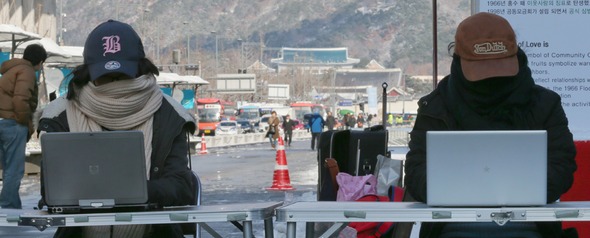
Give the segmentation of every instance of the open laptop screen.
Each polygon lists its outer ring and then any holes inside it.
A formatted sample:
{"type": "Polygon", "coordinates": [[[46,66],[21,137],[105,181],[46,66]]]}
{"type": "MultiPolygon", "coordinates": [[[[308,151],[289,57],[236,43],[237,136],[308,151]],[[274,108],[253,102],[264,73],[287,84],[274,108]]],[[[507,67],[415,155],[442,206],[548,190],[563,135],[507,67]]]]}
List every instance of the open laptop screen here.
{"type": "Polygon", "coordinates": [[[545,205],[547,197],[547,131],[427,131],[427,204],[433,206],[514,206],[545,205]]]}
{"type": "Polygon", "coordinates": [[[97,208],[136,205],[145,205],[147,201],[147,185],[143,136],[141,131],[107,131],[105,132],[74,132],[46,133],[41,136],[42,157],[43,157],[42,169],[45,194],[45,201],[49,207],[66,207],[97,208]]]}

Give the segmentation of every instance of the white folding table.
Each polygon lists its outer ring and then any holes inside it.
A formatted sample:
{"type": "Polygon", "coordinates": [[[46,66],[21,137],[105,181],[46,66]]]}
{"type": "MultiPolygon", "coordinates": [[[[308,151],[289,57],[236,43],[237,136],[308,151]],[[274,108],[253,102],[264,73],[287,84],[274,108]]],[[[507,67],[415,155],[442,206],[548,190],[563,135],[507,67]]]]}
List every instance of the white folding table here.
{"type": "MultiPolygon", "coordinates": [[[[299,202],[277,208],[276,213],[277,221],[287,222],[287,238],[296,238],[296,222],[334,222],[336,223],[320,237],[328,237],[350,222],[495,222],[499,225],[509,222],[565,221],[590,221],[590,201],[578,202],[560,202],[538,207],[522,207],[454,208],[430,207],[423,203],[409,202],[392,202],[388,203],[378,202],[332,202],[322,201],[318,202],[299,202]]],[[[307,225],[307,229],[313,228],[307,225]]]]}
{"type": "Polygon", "coordinates": [[[165,208],[161,210],[155,211],[123,212],[97,213],[63,214],[51,214],[44,210],[30,210],[0,209],[0,226],[32,226],[36,227],[40,230],[50,227],[91,226],[118,225],[153,224],[188,223],[198,223],[209,233],[215,237],[222,237],[205,223],[210,222],[241,222],[243,226],[243,233],[245,238],[252,238],[252,221],[257,220],[264,220],[265,232],[266,237],[273,238],[273,223],[272,219],[275,213],[275,208],[281,206],[283,202],[265,202],[263,203],[249,203],[172,207],[165,208]]]}

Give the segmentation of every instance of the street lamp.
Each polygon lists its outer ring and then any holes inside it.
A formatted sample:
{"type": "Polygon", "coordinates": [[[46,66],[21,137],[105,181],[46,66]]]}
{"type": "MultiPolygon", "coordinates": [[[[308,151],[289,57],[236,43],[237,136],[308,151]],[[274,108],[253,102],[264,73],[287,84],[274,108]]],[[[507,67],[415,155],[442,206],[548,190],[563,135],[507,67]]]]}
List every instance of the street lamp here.
{"type": "Polygon", "coordinates": [[[64,44],[63,39],[63,31],[64,33],[66,29],[63,26],[63,18],[67,17],[68,16],[64,13],[63,12],[63,0],[60,0],[60,7],[59,12],[60,10],[59,17],[59,24],[60,22],[59,29],[59,36],[58,43],[59,45],[63,45],[64,44]]]}
{"type": "MultiPolygon", "coordinates": [[[[190,29],[187,29],[187,46],[186,44],[187,52],[186,50],[187,58],[187,64],[190,64],[190,29]]],[[[188,21],[184,21],[183,23],[185,26],[189,26],[188,21]]]]}
{"type": "Polygon", "coordinates": [[[145,30],[144,17],[145,13],[149,13],[150,11],[150,10],[146,8],[144,9],[143,9],[141,17],[141,30],[142,36],[140,37],[145,38],[145,30]]]}
{"type": "Polygon", "coordinates": [[[387,123],[386,125],[387,119],[387,90],[388,84],[385,82],[383,82],[382,85],[383,90],[382,95],[382,124],[386,129],[387,127],[387,123]]]}
{"type": "Polygon", "coordinates": [[[215,60],[216,64],[215,71],[217,75],[218,72],[218,65],[219,67],[218,60],[218,35],[216,31],[213,31],[210,33],[215,35],[215,60]]]}
{"type": "Polygon", "coordinates": [[[240,52],[240,61],[239,66],[241,71],[243,72],[244,69],[243,68],[243,41],[241,38],[238,38],[238,43],[239,41],[241,49],[240,52]]]}

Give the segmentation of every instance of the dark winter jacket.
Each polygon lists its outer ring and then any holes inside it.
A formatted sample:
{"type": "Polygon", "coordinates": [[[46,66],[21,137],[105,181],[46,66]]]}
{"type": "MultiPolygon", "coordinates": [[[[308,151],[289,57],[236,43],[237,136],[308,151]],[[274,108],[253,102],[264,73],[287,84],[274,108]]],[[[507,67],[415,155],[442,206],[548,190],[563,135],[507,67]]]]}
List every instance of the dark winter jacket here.
{"type": "Polygon", "coordinates": [[[292,134],[292,132],[295,126],[295,121],[294,121],[290,119],[288,120],[284,120],[282,125],[285,133],[288,134],[292,134]]]}
{"type": "Polygon", "coordinates": [[[349,128],[353,128],[355,127],[357,122],[356,123],[356,118],[353,116],[348,116],[347,125],[349,128]]]}
{"type": "MultiPolygon", "coordinates": [[[[193,119],[183,107],[165,95],[159,110],[154,113],[153,126],[152,152],[151,156],[150,179],[148,183],[148,203],[156,203],[160,206],[172,206],[193,204],[195,192],[191,170],[188,167],[188,157],[187,132],[194,133],[196,127],[193,119]]],[[[57,98],[45,108],[37,130],[48,132],[65,132],[69,131],[66,113],[66,98],[57,98]]],[[[158,234],[151,237],[183,237],[179,225],[152,225],[151,234],[158,234]]],[[[67,237],[77,231],[71,228],[63,237],[67,237]]]]}
{"type": "Polygon", "coordinates": [[[331,130],[332,130],[336,124],[336,121],[334,116],[333,115],[329,115],[330,116],[327,116],[326,121],[326,125],[330,131],[331,130]]]}
{"type": "MultiPolygon", "coordinates": [[[[454,59],[450,75],[443,79],[432,93],[420,99],[418,112],[409,143],[410,150],[407,155],[405,169],[405,185],[408,192],[418,201],[427,202],[426,187],[426,131],[455,130],[500,130],[504,129],[513,130],[547,130],[548,139],[548,184],[547,203],[555,201],[570,188],[573,182],[573,175],[577,167],[574,159],[576,154],[573,137],[568,128],[568,122],[558,94],[543,87],[535,85],[527,66],[524,54],[520,50],[519,57],[521,72],[513,79],[491,79],[495,80],[512,80],[517,83],[526,82],[526,86],[520,84],[505,91],[501,87],[490,93],[493,102],[489,102],[487,98],[469,98],[475,95],[464,94],[456,91],[457,84],[463,83],[468,84],[461,80],[462,72],[454,59]],[[465,97],[481,104],[476,106],[471,102],[464,102],[465,97]]],[[[537,222],[537,228],[544,237],[561,237],[561,222],[537,222]]],[[[437,237],[446,223],[422,223],[420,237],[437,237]]],[[[450,192],[454,191],[449,187],[450,192]]]]}

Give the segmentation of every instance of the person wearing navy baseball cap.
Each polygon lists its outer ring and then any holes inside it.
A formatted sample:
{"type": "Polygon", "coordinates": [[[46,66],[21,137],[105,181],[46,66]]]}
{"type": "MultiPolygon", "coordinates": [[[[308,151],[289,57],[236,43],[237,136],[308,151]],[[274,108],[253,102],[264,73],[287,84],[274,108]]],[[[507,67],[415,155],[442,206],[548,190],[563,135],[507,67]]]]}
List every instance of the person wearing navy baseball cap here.
{"type": "MultiPolygon", "coordinates": [[[[109,20],[100,24],[89,34],[84,47],[84,63],[73,70],[67,94],[54,100],[45,107],[38,126],[39,134],[55,132],[81,132],[134,130],[143,132],[146,163],[146,173],[148,180],[148,203],[157,206],[178,206],[194,204],[196,191],[195,184],[195,177],[189,168],[187,156],[188,146],[186,142],[189,135],[195,133],[196,125],[194,117],[175,100],[162,93],[156,82],[156,77],[159,73],[157,68],[145,55],[141,39],[130,25],[114,20],[109,20]]],[[[54,237],[183,237],[182,227],[176,223],[164,225],[133,225],[59,228],[54,237]]],[[[42,197],[40,207],[44,206],[42,197]]]]}
{"type": "Polygon", "coordinates": [[[95,28],[89,35],[86,41],[83,52],[84,62],[89,68],[91,82],[105,74],[118,73],[125,75],[131,78],[136,78],[138,71],[138,64],[145,56],[143,45],[140,38],[130,25],[114,20],[108,20],[95,28]]]}

